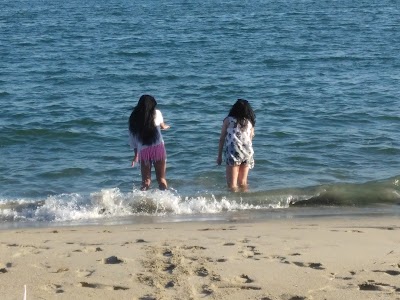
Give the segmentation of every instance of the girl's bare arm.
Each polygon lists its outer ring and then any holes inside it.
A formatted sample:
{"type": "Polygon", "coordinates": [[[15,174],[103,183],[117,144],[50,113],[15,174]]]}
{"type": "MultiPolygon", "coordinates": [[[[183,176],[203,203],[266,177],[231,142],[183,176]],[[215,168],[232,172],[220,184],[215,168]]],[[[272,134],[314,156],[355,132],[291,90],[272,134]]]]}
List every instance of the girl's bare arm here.
{"type": "Polygon", "coordinates": [[[218,152],[217,163],[219,165],[221,165],[222,161],[222,152],[225,140],[225,139],[227,132],[227,128],[229,123],[227,119],[225,119],[222,126],[221,131],[219,142],[218,152]]]}
{"type": "Polygon", "coordinates": [[[164,123],[161,123],[160,126],[161,129],[164,130],[171,128],[169,127],[171,126],[164,123]]]}

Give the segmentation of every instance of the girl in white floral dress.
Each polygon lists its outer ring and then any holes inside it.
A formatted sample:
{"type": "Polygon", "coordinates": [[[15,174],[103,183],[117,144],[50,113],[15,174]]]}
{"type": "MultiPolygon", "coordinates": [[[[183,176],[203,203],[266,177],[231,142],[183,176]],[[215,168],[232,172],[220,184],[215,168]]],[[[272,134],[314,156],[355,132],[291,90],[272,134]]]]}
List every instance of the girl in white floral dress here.
{"type": "Polygon", "coordinates": [[[222,162],[222,154],[224,151],[224,155],[226,164],[226,178],[228,187],[233,191],[237,191],[239,187],[244,190],[247,188],[247,180],[249,169],[254,168],[254,153],[252,145],[252,140],[254,136],[255,115],[248,101],[240,98],[232,107],[228,115],[223,122],[219,143],[217,162],[220,166],[222,162]]]}

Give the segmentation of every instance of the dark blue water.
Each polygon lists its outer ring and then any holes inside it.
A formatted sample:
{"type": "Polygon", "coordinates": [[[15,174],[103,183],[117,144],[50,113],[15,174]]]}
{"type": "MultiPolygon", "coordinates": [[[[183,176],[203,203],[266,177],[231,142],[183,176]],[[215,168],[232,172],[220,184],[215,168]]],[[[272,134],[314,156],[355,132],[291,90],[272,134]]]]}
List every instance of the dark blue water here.
{"type": "Polygon", "coordinates": [[[349,207],[388,205],[390,210],[399,211],[400,149],[400,43],[400,4],[396,1],[290,1],[151,1],[94,0],[84,1],[14,1],[4,0],[0,12],[0,219],[10,221],[56,221],[87,220],[144,215],[170,215],[199,217],[203,214],[222,214],[234,211],[291,210],[288,204],[349,207]],[[155,95],[166,122],[172,126],[164,134],[168,155],[167,174],[171,190],[165,194],[154,191],[144,194],[135,190],[140,184],[140,170],[129,168],[132,155],[127,144],[127,122],[131,109],[143,93],[155,95]],[[250,191],[234,195],[226,190],[224,168],[215,165],[221,122],[237,98],[248,98],[256,113],[256,134],[254,142],[256,165],[249,175],[250,191]]]}

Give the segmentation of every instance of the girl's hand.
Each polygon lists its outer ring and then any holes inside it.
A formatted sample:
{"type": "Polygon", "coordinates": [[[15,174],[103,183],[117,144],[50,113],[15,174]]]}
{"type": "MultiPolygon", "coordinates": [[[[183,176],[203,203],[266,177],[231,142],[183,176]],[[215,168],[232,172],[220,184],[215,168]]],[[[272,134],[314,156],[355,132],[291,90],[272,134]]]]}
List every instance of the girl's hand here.
{"type": "Polygon", "coordinates": [[[131,166],[132,167],[134,167],[136,165],[134,164],[138,162],[138,158],[135,154],[135,156],[132,161],[131,166]]]}
{"type": "Polygon", "coordinates": [[[166,130],[170,128],[170,125],[164,124],[166,123],[162,123],[161,122],[160,127],[162,130],[166,130]]]}
{"type": "Polygon", "coordinates": [[[221,165],[222,163],[222,158],[220,157],[218,157],[216,161],[217,165],[221,165]]]}

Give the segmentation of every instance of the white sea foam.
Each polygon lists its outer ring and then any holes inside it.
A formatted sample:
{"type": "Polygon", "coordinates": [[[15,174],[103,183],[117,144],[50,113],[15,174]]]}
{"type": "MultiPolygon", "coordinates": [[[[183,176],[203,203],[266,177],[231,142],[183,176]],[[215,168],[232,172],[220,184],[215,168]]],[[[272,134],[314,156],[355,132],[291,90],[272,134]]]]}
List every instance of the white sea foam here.
{"type": "Polygon", "coordinates": [[[0,207],[0,219],[8,221],[42,221],[61,222],[102,219],[123,217],[140,215],[149,216],[180,215],[207,214],[214,214],[231,211],[270,208],[279,208],[286,207],[289,202],[290,197],[281,202],[281,200],[273,204],[263,205],[261,203],[255,204],[243,201],[243,198],[234,199],[227,196],[223,196],[218,199],[213,195],[180,196],[175,190],[163,191],[156,190],[144,191],[134,190],[125,194],[117,188],[111,189],[104,189],[89,195],[71,194],[64,194],[49,196],[45,199],[32,201],[32,200],[21,199],[12,201],[2,201],[0,207]]]}
{"type": "Polygon", "coordinates": [[[40,199],[0,199],[0,221],[7,222],[88,222],[93,221],[116,220],[128,217],[145,216],[155,217],[174,216],[182,218],[206,215],[221,214],[238,211],[252,211],[286,209],[293,205],[298,206],[365,206],[377,203],[393,205],[399,203],[400,195],[396,184],[391,181],[385,181],[358,185],[340,184],[329,186],[320,186],[303,189],[288,189],[259,192],[234,193],[224,192],[217,194],[206,192],[189,195],[181,194],[177,191],[172,189],[165,191],[156,190],[142,191],[135,189],[128,192],[123,192],[118,188],[103,189],[86,195],[77,193],[53,195],[40,199]]]}

